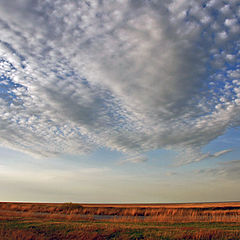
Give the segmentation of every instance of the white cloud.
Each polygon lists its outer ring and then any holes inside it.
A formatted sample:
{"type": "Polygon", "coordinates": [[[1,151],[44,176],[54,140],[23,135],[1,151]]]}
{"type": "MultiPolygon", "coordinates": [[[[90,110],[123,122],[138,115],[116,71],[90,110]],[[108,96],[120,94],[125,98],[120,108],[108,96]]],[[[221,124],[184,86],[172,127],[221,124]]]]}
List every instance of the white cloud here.
{"type": "Polygon", "coordinates": [[[218,157],[223,155],[232,151],[232,149],[225,149],[227,150],[223,150],[210,155],[210,157],[218,157]]]}
{"type": "Polygon", "coordinates": [[[226,149],[218,152],[212,153],[214,154],[208,153],[202,153],[198,150],[197,152],[196,149],[191,149],[191,148],[189,149],[185,149],[179,157],[179,162],[175,165],[180,166],[185,165],[194,162],[199,162],[206,159],[213,158],[217,158],[228,153],[234,151],[231,149],[226,149]]]}
{"type": "Polygon", "coordinates": [[[132,156],[123,160],[122,159],[119,163],[121,166],[121,164],[130,163],[136,163],[134,164],[138,163],[142,163],[148,161],[148,158],[146,156],[142,155],[135,155],[137,156],[132,156]]]}
{"type": "Polygon", "coordinates": [[[205,174],[216,177],[220,177],[226,180],[239,180],[240,168],[240,160],[232,160],[234,161],[223,162],[219,163],[217,167],[213,168],[202,169],[198,171],[198,173],[205,174]]]}
{"type": "Polygon", "coordinates": [[[0,64],[1,75],[0,141],[3,145],[36,155],[49,156],[64,153],[84,153],[101,146],[124,152],[130,155],[160,148],[175,148],[192,149],[192,160],[196,159],[201,147],[223,134],[228,127],[239,126],[240,120],[240,97],[236,91],[240,86],[232,82],[233,78],[238,84],[239,78],[237,60],[239,56],[239,42],[235,24],[239,19],[236,2],[232,1],[226,5],[224,1],[209,1],[206,5],[201,1],[145,1],[141,0],[119,1],[66,1],[60,0],[50,1],[6,1],[0,0],[0,20],[1,30],[0,45],[1,57],[0,64]],[[213,8],[220,13],[213,15],[213,8]]]}

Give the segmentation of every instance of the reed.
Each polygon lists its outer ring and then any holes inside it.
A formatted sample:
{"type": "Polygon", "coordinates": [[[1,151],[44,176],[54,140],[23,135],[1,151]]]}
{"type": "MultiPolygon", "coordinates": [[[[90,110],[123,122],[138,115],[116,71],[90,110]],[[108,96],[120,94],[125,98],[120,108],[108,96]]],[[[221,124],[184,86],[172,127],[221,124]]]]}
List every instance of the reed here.
{"type": "MultiPolygon", "coordinates": [[[[177,204],[169,205],[149,205],[149,207],[146,205],[95,205],[97,204],[90,205],[76,204],[72,203],[54,204],[30,203],[0,203],[0,212],[14,216],[18,213],[22,216],[32,215],[33,216],[37,216],[41,218],[47,218],[51,217],[58,218],[81,219],[89,218],[94,219],[94,216],[102,216],[102,219],[107,220],[104,216],[111,216],[110,221],[117,221],[150,222],[240,222],[240,204],[232,203],[224,204],[207,204],[175,205],[177,204]],[[114,219],[113,216],[116,216],[114,219]]],[[[96,218],[100,220],[101,217],[96,218]]]]}

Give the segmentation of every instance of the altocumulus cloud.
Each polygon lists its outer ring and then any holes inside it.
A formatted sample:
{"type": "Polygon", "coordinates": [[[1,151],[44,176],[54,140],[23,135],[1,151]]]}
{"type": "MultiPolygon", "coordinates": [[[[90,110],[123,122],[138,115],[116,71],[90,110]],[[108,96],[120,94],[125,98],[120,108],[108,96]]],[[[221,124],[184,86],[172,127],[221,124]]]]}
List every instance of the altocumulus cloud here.
{"type": "Polygon", "coordinates": [[[150,150],[162,148],[181,149],[193,159],[205,158],[200,153],[201,147],[224,133],[227,128],[239,126],[240,122],[239,21],[240,10],[239,1],[204,0],[200,1],[186,0],[159,1],[155,0],[130,0],[118,1],[90,0],[86,1],[60,0],[33,1],[29,0],[0,0],[0,103],[0,140],[3,145],[29,153],[42,156],[52,156],[63,153],[81,153],[88,152],[101,146],[123,152],[134,156],[150,150]]]}

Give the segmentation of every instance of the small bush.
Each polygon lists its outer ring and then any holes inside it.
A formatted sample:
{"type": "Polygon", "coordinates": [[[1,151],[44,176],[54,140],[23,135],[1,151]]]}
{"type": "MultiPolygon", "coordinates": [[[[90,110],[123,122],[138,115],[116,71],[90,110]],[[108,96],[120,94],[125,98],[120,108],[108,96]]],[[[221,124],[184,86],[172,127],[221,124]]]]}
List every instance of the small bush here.
{"type": "Polygon", "coordinates": [[[68,203],[64,203],[60,208],[60,210],[64,211],[68,211],[79,210],[83,209],[83,206],[82,205],[70,202],[68,203]]]}

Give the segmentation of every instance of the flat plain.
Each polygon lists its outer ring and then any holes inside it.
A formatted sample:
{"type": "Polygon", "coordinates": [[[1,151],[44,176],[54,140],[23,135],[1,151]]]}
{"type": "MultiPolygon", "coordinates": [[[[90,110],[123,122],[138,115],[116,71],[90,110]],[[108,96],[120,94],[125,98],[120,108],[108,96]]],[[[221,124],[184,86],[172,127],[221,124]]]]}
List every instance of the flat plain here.
{"type": "Polygon", "coordinates": [[[194,239],[198,240],[203,239],[240,239],[240,202],[210,203],[161,204],[95,204],[61,203],[22,203],[4,202],[0,204],[0,239],[38,240],[69,239],[132,239],[171,239],[175,240],[186,239],[194,239]]]}

